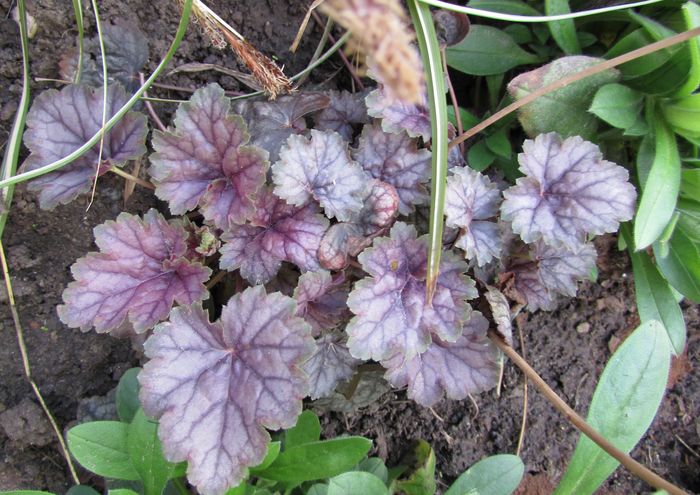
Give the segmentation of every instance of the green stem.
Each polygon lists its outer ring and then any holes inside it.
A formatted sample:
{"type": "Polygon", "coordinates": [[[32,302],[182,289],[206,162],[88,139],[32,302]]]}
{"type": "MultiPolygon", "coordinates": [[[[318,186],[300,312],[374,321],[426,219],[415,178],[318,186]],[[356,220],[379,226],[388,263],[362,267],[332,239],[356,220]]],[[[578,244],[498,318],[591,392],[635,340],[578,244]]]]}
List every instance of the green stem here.
{"type": "Polygon", "coordinates": [[[82,0],[72,0],[78,34],[78,58],[75,75],[74,76],[74,83],[79,83],[82,75],[82,69],[84,53],[84,33],[83,10],[82,0]]]}

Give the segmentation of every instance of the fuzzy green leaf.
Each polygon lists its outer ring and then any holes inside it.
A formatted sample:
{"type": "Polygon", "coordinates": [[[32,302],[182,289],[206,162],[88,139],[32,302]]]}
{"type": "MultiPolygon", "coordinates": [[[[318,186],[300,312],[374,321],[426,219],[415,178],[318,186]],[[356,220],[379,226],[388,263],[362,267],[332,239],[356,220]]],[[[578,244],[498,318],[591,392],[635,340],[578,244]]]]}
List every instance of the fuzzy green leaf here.
{"type": "Polygon", "coordinates": [[[494,455],[481,460],[472,466],[459,477],[445,493],[445,495],[465,495],[469,494],[488,495],[510,495],[519,485],[524,473],[525,466],[518,456],[511,455],[494,455]]]}

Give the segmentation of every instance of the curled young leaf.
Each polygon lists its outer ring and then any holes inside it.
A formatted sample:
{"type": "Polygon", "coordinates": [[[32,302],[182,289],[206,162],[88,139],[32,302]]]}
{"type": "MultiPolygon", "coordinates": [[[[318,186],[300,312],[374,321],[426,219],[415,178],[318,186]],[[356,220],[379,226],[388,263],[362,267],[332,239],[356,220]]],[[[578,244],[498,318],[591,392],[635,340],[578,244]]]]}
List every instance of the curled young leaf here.
{"type": "Polygon", "coordinates": [[[372,246],[361,253],[358,259],[369,276],[356,283],[348,298],[348,306],[355,315],[346,328],[349,337],[348,346],[352,355],[359,359],[385,360],[400,354],[407,360],[426,350],[434,335],[446,341],[454,342],[461,336],[463,324],[470,318],[471,308],[466,300],[477,296],[474,282],[465,275],[466,267],[465,263],[449,252],[444,252],[432,304],[426,302],[426,283],[427,243],[425,237],[417,238],[413,227],[400,222],[393,226],[389,237],[376,238],[372,246]]]}
{"type": "Polygon", "coordinates": [[[450,227],[461,228],[460,235],[455,245],[464,250],[468,260],[476,258],[478,266],[484,266],[494,258],[499,258],[502,248],[502,239],[497,223],[485,220],[495,217],[498,213],[498,209],[501,199],[501,195],[497,185],[491,182],[487,177],[467,167],[454,169],[448,178],[445,196],[445,205],[446,225],[450,227]]]}
{"type": "Polygon", "coordinates": [[[384,132],[378,125],[365,125],[359,140],[359,144],[353,155],[362,168],[375,178],[394,186],[399,197],[399,212],[403,215],[408,215],[414,211],[414,205],[428,203],[429,196],[425,185],[430,181],[431,161],[431,153],[424,149],[418,149],[416,140],[409,137],[404,131],[396,134],[384,132]]]}
{"type": "Polygon", "coordinates": [[[230,100],[225,96],[222,88],[214,83],[196,91],[188,102],[179,105],[174,121],[175,127],[165,132],[155,131],[152,142],[156,152],[150,156],[152,166],[149,171],[154,180],[157,196],[168,202],[171,213],[182,214],[200,205],[206,219],[212,221],[218,228],[225,229],[232,223],[241,224],[252,216],[257,194],[264,184],[269,164],[265,150],[252,146],[245,146],[249,139],[247,127],[242,118],[230,114],[230,100]]]}
{"type": "MultiPolygon", "coordinates": [[[[63,158],[81,147],[102,129],[103,97],[102,89],[98,90],[82,85],[68,85],[59,91],[52,89],[42,92],[34,101],[26,120],[27,129],[24,135],[24,142],[31,154],[22,165],[22,171],[31,171],[63,158]]],[[[96,173],[100,147],[99,142],[81,157],[56,171],[40,176],[29,183],[28,189],[39,191],[39,204],[42,209],[52,209],[59,204],[68,203],[81,193],[89,190],[96,173]]],[[[146,152],[145,139],[147,132],[146,117],[137,112],[129,112],[104,136],[99,174],[103,174],[113,166],[121,167],[126,161],[138,158],[146,152]]],[[[107,102],[107,119],[111,118],[129,99],[121,85],[115,84],[108,87],[107,102]]]]}
{"type": "Polygon", "coordinates": [[[426,141],[430,139],[432,134],[430,115],[426,95],[422,96],[424,101],[420,104],[407,103],[401,100],[392,98],[388,95],[385,89],[381,87],[374,90],[366,97],[367,112],[371,116],[380,119],[382,128],[385,132],[398,134],[404,131],[411,137],[417,138],[421,137],[426,141]]]}
{"type": "Polygon", "coordinates": [[[297,316],[303,317],[310,325],[315,336],[319,335],[323,332],[337,327],[348,316],[347,303],[348,289],[342,275],[334,280],[330,273],[324,270],[313,272],[308,272],[301,275],[293,296],[297,303],[297,316]]]}
{"type": "Polygon", "coordinates": [[[336,333],[329,333],[317,339],[315,352],[304,364],[303,368],[309,377],[310,389],[309,396],[313,400],[330,395],[339,383],[350,378],[360,361],[353,358],[342,340],[342,336],[336,333]]]}
{"type": "Polygon", "coordinates": [[[86,330],[93,326],[100,333],[116,329],[125,323],[127,318],[137,333],[143,333],[168,315],[174,302],[185,305],[204,299],[208,295],[204,283],[209,277],[211,270],[196,262],[189,261],[185,256],[188,250],[187,240],[188,234],[181,224],[167,221],[155,210],[151,209],[142,218],[122,212],[115,221],[109,221],[94,228],[96,242],[100,253],[90,253],[76,261],[72,268],[75,281],[70,283],[63,293],[64,304],[56,308],[61,320],[70,327],[86,330]]]}
{"type": "Polygon", "coordinates": [[[139,376],[141,386],[140,397],[145,413],[159,420],[158,431],[166,458],[172,462],[188,461],[188,480],[204,495],[220,495],[243,479],[247,468],[258,464],[263,460],[270,437],[265,428],[278,429],[292,427],[302,409],[302,399],[308,392],[308,379],[301,370],[302,363],[311,353],[314,345],[307,324],[300,318],[294,316],[296,309],[293,299],[278,293],[267,294],[261,285],[234,295],[223,308],[220,320],[210,323],[206,312],[198,305],[178,307],[173,310],[169,321],[158,325],[145,345],[145,353],[150,359],[139,376]]]}
{"type": "Polygon", "coordinates": [[[335,217],[342,221],[350,220],[354,214],[362,210],[362,199],[365,192],[368,178],[359,165],[350,158],[347,144],[338,133],[310,130],[310,140],[302,136],[292,135],[280,151],[280,160],[272,166],[273,180],[276,186],[274,193],[294,205],[302,205],[312,198],[319,202],[329,217],[335,217]]]}
{"type": "Polygon", "coordinates": [[[573,137],[563,140],[555,132],[537,136],[536,140],[526,140],[523,146],[524,152],[519,155],[520,169],[526,176],[518,179],[515,185],[504,191],[505,199],[501,208],[502,218],[512,222],[512,229],[528,244],[540,239],[551,245],[562,244],[572,249],[584,243],[587,234],[599,234],[617,231],[620,222],[630,220],[634,213],[636,194],[634,187],[629,183],[627,170],[611,162],[604,160],[597,146],[578,137],[573,137]]]}
{"type": "Polygon", "coordinates": [[[478,312],[473,312],[470,319],[464,326],[463,334],[454,342],[446,342],[436,337],[424,352],[408,359],[399,354],[381,364],[388,369],[385,378],[396,388],[407,387],[407,396],[425,407],[433,406],[445,393],[449,399],[460,400],[466,398],[469,394],[491,389],[498,379],[497,350],[487,337],[488,321],[478,312]]]}
{"type": "Polygon", "coordinates": [[[328,227],[329,221],[320,214],[316,203],[310,203],[300,206],[292,206],[273,194],[268,188],[261,195],[250,224],[233,225],[220,237],[225,243],[221,248],[220,268],[228,270],[240,269],[241,276],[253,284],[267,283],[276,275],[283,261],[290,261],[304,271],[320,269],[316,252],[322,237],[328,227]]]}
{"type": "Polygon", "coordinates": [[[348,256],[356,256],[365,248],[371,244],[373,238],[381,233],[391,225],[398,214],[399,198],[393,186],[375,179],[371,181],[362,210],[347,222],[342,222],[332,225],[324,235],[318,250],[319,261],[323,267],[332,270],[341,270],[346,266],[348,256]]]}
{"type": "Polygon", "coordinates": [[[329,105],[320,112],[316,118],[316,127],[318,130],[338,132],[346,141],[351,141],[353,136],[353,125],[360,124],[364,124],[368,122],[367,109],[365,103],[365,93],[350,93],[346,91],[330,91],[328,94],[330,101],[329,105]]]}

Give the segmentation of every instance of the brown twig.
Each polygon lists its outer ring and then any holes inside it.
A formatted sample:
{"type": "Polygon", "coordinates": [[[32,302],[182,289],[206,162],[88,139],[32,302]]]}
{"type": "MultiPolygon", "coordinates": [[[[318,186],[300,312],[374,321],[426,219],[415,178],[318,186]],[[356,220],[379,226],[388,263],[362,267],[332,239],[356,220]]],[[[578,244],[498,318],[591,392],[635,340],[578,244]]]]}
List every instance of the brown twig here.
{"type": "MultiPolygon", "coordinates": [[[[460,135],[464,132],[460,109],[457,97],[449,73],[447,62],[446,47],[441,47],[443,68],[451,101],[454,109],[458,135],[460,135]]],[[[460,153],[464,154],[464,143],[459,143],[460,153]]]]}
{"type": "Polygon", "coordinates": [[[498,335],[490,329],[489,337],[499,348],[525,375],[555,408],[561,413],[580,431],[607,453],[618,461],[633,474],[652,486],[660,490],[665,490],[672,495],[688,495],[683,490],[664,479],[617,448],[594,429],[563,400],[556,394],[530,365],[511,347],[498,335]]]}
{"type": "Polygon", "coordinates": [[[135,183],[143,187],[153,190],[155,190],[155,186],[150,182],[137,177],[121,169],[116,167],[112,167],[109,171],[115,174],[135,183]]]}
{"type": "Polygon", "coordinates": [[[16,332],[16,336],[21,355],[24,373],[40,405],[48,419],[56,436],[72,477],[75,484],[79,485],[80,481],[64,440],[62,434],[37,385],[32,376],[29,359],[18,311],[16,305],[3,244],[0,241],[0,260],[5,281],[5,286],[8,298],[9,305],[16,332]]]}
{"type": "MultiPolygon", "coordinates": [[[[528,379],[526,374],[524,379],[523,404],[522,421],[516,451],[516,455],[519,456],[523,445],[527,422],[528,410],[528,379]]],[[[521,351],[523,359],[527,360],[523,335],[521,326],[516,323],[518,331],[521,351]]]]}
{"type": "MultiPolygon", "coordinates": [[[[144,103],[152,119],[156,125],[162,132],[166,132],[166,127],[156,113],[151,103],[148,99],[143,99],[144,103]]],[[[145,83],[145,76],[141,71],[139,74],[139,79],[142,87],[145,83]]],[[[144,92],[143,97],[148,98],[147,92],[144,92]]]]}
{"type": "Polygon", "coordinates": [[[210,290],[222,280],[229,272],[225,270],[221,270],[223,271],[220,271],[209,280],[205,285],[206,289],[210,290]]]}
{"type": "Polygon", "coordinates": [[[568,76],[547,85],[510,104],[480,123],[454,138],[449,144],[450,148],[463,142],[515,111],[542,96],[585,78],[649,54],[686,41],[700,35],[700,27],[690,30],[629,52],[591,67],[582,71],[568,76]]]}

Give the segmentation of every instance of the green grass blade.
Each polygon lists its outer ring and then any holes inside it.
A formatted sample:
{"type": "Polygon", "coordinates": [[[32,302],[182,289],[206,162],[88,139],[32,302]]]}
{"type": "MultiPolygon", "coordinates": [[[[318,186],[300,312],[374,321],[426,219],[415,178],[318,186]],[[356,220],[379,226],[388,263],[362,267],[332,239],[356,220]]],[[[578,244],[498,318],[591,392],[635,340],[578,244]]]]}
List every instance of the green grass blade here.
{"type": "MultiPolygon", "coordinates": [[[[26,9],[25,0],[18,0],[17,4],[18,8],[23,70],[22,83],[22,92],[18,108],[8,141],[2,164],[1,175],[1,180],[10,179],[15,175],[21,147],[26,116],[29,107],[30,89],[29,54],[26,9]]],[[[13,186],[0,190],[0,239],[1,239],[10,209],[14,190],[13,186]]]]}
{"type": "Polygon", "coordinates": [[[84,30],[83,9],[82,0],[72,0],[78,34],[78,58],[76,70],[74,77],[74,82],[79,84],[82,74],[82,70],[84,51],[84,30]]]}
{"type": "Polygon", "coordinates": [[[104,127],[82,146],[62,159],[37,169],[0,180],[0,189],[35,178],[63,167],[67,165],[84,154],[100,141],[102,135],[111,129],[140,99],[168,64],[184,37],[189,20],[193,0],[184,0],[182,14],[176,35],[168,51],[154,71],[146,81],[105,125],[104,127]]]}
{"type": "MultiPolygon", "coordinates": [[[[565,20],[553,21],[548,23],[549,29],[558,46],[568,55],[573,55],[581,53],[581,47],[577,36],[575,24],[571,18],[565,20]]],[[[545,0],[545,11],[547,15],[570,14],[569,0],[545,0]]]]}
{"type": "Polygon", "coordinates": [[[431,148],[432,156],[431,201],[429,227],[429,249],[428,256],[426,298],[430,303],[437,282],[442,248],[443,217],[447,176],[448,140],[448,119],[446,99],[446,92],[441,54],[429,6],[417,0],[409,0],[408,4],[412,17],[424,66],[431,118],[432,140],[431,148]]]}

